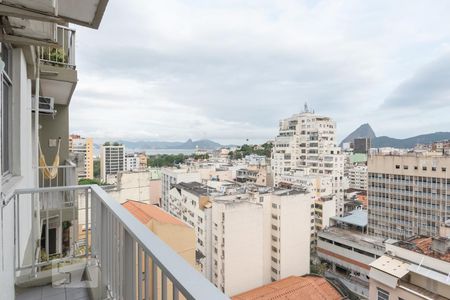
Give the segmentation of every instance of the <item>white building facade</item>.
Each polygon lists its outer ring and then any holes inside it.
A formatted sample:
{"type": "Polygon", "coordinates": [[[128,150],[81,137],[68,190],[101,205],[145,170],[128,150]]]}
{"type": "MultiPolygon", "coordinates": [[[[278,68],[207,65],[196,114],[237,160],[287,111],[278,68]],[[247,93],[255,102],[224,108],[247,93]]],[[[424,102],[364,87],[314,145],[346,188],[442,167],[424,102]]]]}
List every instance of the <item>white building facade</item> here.
{"type": "Polygon", "coordinates": [[[286,190],[280,190],[271,194],[271,260],[271,281],[279,280],[291,276],[298,276],[308,274],[310,270],[310,231],[311,207],[313,200],[310,193],[305,193],[300,191],[286,190]]]}
{"type": "Polygon", "coordinates": [[[212,262],[213,283],[229,297],[260,286],[264,284],[263,252],[263,236],[262,232],[263,224],[263,205],[245,201],[214,200],[212,206],[212,249],[212,262]]]}
{"type": "Polygon", "coordinates": [[[212,277],[211,273],[212,269],[211,263],[212,259],[211,244],[211,237],[212,239],[211,228],[211,205],[208,187],[197,182],[182,182],[173,186],[169,193],[169,213],[179,218],[194,228],[196,236],[196,262],[201,272],[208,280],[212,281],[212,277]]]}
{"type": "Polygon", "coordinates": [[[101,146],[100,159],[101,180],[108,183],[115,183],[116,179],[117,173],[124,170],[125,166],[125,145],[114,145],[106,144],[101,146]]]}
{"type": "Polygon", "coordinates": [[[350,188],[367,191],[368,187],[368,169],[366,165],[356,165],[348,169],[348,173],[349,187],[350,188]]]}
{"type": "Polygon", "coordinates": [[[280,121],[279,134],[275,139],[272,154],[271,164],[275,187],[282,181],[282,176],[298,170],[303,172],[308,175],[321,176],[326,175],[333,177],[333,193],[336,197],[336,214],[340,216],[344,213],[344,201],[342,184],[344,172],[344,156],[341,151],[340,147],[336,146],[336,124],[331,118],[318,115],[309,111],[305,106],[305,111],[301,113],[280,121]]]}
{"type": "Polygon", "coordinates": [[[168,212],[171,213],[169,206],[170,197],[169,196],[171,188],[176,184],[182,182],[201,182],[201,176],[199,172],[193,171],[189,168],[184,168],[180,169],[174,168],[162,168],[161,171],[161,207],[168,212]]]}
{"type": "Polygon", "coordinates": [[[140,167],[140,159],[138,155],[139,154],[132,153],[128,153],[130,154],[125,154],[124,163],[124,170],[127,171],[134,171],[139,169],[140,167]]]}

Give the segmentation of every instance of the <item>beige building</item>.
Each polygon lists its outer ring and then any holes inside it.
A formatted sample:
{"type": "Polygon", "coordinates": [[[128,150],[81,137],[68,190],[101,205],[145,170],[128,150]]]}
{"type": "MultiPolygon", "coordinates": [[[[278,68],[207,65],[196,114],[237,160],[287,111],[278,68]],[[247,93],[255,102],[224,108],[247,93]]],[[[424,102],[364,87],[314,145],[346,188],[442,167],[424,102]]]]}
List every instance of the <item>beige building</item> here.
{"type": "Polygon", "coordinates": [[[374,155],[369,158],[368,163],[369,180],[368,185],[368,223],[369,234],[402,240],[417,235],[435,236],[439,234],[439,227],[449,218],[450,208],[448,201],[450,194],[450,179],[448,178],[450,169],[450,156],[433,153],[423,154],[387,155],[374,155]]]}
{"type": "Polygon", "coordinates": [[[93,149],[93,138],[85,138],[78,135],[73,134],[69,136],[69,152],[74,154],[74,156],[80,155],[83,161],[83,165],[78,167],[78,179],[82,179],[84,178],[89,179],[93,179],[94,177],[93,149]]]}
{"type": "Polygon", "coordinates": [[[279,280],[294,275],[296,276],[308,274],[310,270],[310,234],[311,230],[310,225],[311,213],[310,213],[314,200],[311,193],[295,190],[278,190],[271,193],[271,233],[270,231],[271,251],[271,281],[279,280]]]}
{"type": "Polygon", "coordinates": [[[314,251],[316,243],[317,233],[324,228],[328,227],[330,222],[330,218],[336,216],[336,201],[335,196],[333,193],[333,181],[331,176],[327,175],[318,176],[316,175],[307,175],[300,171],[291,172],[280,177],[280,181],[278,185],[287,188],[304,189],[311,193],[314,201],[311,205],[311,246],[314,251]]]}
{"type": "Polygon", "coordinates": [[[119,202],[122,203],[130,199],[149,204],[159,204],[160,190],[160,175],[159,170],[147,170],[143,171],[122,171],[117,174],[117,181],[115,185],[104,189],[119,202]]]}
{"type": "Polygon", "coordinates": [[[370,282],[369,299],[389,300],[392,299],[415,300],[431,299],[436,300],[450,299],[450,283],[449,279],[450,269],[450,240],[448,236],[437,238],[425,237],[414,237],[402,242],[386,243],[386,254],[370,264],[370,282]]]}
{"type": "Polygon", "coordinates": [[[213,276],[212,281],[219,289],[229,296],[241,293],[249,289],[255,288],[264,284],[263,263],[263,208],[261,204],[254,203],[247,201],[236,201],[224,199],[215,199],[212,205],[212,261],[213,259],[212,270],[213,276]]]}
{"type": "Polygon", "coordinates": [[[138,201],[128,200],[122,204],[125,208],[135,216],[139,221],[145,225],[162,240],[193,266],[195,266],[195,236],[194,229],[190,226],[169,214],[156,206],[143,203],[138,201]]]}
{"type": "Polygon", "coordinates": [[[150,204],[155,204],[160,205],[161,199],[161,179],[160,177],[158,178],[152,178],[150,181],[149,190],[150,188],[150,194],[149,192],[150,198],[150,204]]]}

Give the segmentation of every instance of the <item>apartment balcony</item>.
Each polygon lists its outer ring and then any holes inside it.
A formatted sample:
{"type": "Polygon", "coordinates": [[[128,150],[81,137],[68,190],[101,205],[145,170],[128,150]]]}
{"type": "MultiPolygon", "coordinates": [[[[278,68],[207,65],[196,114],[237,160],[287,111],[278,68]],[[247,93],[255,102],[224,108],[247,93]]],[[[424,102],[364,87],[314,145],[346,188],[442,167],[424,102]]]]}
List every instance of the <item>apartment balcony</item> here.
{"type": "MultiPolygon", "coordinates": [[[[9,229],[14,233],[14,254],[11,258],[15,278],[16,292],[16,299],[175,299],[229,299],[206,279],[97,185],[63,186],[16,190],[14,196],[2,204],[14,208],[14,228],[9,229]]],[[[2,268],[9,265],[2,262],[2,268]]]]}
{"type": "Polygon", "coordinates": [[[76,164],[69,160],[67,160],[61,165],[57,166],[53,166],[39,167],[39,187],[45,187],[72,186],[77,185],[77,175],[76,164]],[[52,176],[48,176],[48,174],[52,174],[52,176]]]}
{"type": "Polygon", "coordinates": [[[70,28],[58,25],[56,27],[56,40],[57,46],[45,46],[37,48],[40,60],[40,86],[42,95],[46,95],[55,98],[55,104],[64,105],[68,105],[76,86],[78,80],[75,59],[75,39],[76,31],[70,28]]]}

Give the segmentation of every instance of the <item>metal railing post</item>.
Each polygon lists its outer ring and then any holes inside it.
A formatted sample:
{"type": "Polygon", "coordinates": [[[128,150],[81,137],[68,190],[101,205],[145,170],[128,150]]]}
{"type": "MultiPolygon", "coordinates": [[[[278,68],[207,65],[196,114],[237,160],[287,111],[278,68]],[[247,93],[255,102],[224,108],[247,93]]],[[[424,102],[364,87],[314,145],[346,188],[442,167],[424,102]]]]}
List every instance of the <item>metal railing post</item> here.
{"type": "MultiPolygon", "coordinates": [[[[36,253],[36,237],[34,219],[35,201],[35,193],[32,193],[31,196],[31,229],[32,239],[31,237],[32,245],[32,256],[31,261],[32,259],[32,264],[31,275],[33,276],[35,275],[36,253]]],[[[20,228],[19,226],[19,230],[20,232],[20,228]]],[[[20,247],[19,250],[20,252],[20,247]]]]}
{"type": "MultiPolygon", "coordinates": [[[[133,272],[134,268],[134,259],[135,255],[134,246],[134,240],[125,229],[124,231],[124,244],[123,267],[124,275],[123,282],[124,290],[122,295],[124,299],[131,299],[129,300],[135,299],[135,287],[133,278],[136,276],[133,272]]],[[[155,299],[157,298],[152,298],[155,299]]]]}
{"type": "Polygon", "coordinates": [[[88,212],[89,214],[88,207],[89,190],[90,189],[86,188],[85,193],[85,233],[85,253],[86,259],[89,255],[89,250],[88,252],[89,247],[89,243],[88,239],[89,233],[88,223],[89,217],[88,212]]]}

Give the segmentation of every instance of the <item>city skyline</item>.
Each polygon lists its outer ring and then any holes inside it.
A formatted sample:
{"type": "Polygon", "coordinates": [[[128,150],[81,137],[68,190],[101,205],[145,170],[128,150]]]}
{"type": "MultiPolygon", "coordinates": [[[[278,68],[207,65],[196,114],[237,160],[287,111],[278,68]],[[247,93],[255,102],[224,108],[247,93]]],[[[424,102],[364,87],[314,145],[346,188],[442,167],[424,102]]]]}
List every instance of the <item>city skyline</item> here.
{"type": "Polygon", "coordinates": [[[302,110],[305,101],[319,114],[332,117],[338,123],[337,132],[339,140],[363,123],[370,123],[378,135],[388,135],[399,138],[450,128],[450,123],[444,115],[449,106],[449,89],[444,82],[450,71],[450,29],[445,26],[449,4],[444,2],[427,4],[395,2],[388,5],[353,2],[337,3],[308,1],[301,3],[286,1],[275,3],[264,1],[231,4],[224,2],[188,4],[179,1],[111,3],[106,11],[99,35],[78,27],[80,50],[78,56],[80,81],[74,95],[71,118],[71,131],[96,138],[158,140],[210,139],[223,143],[242,143],[249,139],[257,143],[274,137],[279,120],[302,110]],[[137,22],[116,22],[124,15],[137,22]]]}

